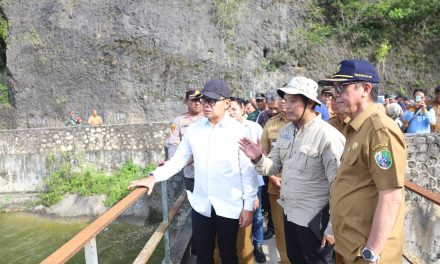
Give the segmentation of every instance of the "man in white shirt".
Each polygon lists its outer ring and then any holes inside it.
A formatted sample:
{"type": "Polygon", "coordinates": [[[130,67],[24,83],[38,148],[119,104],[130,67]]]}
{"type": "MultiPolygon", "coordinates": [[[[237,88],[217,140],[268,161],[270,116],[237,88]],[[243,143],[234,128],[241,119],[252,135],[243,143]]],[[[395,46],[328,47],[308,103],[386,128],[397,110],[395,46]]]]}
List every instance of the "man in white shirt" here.
{"type": "Polygon", "coordinates": [[[182,167],[186,165],[189,157],[193,155],[195,171],[195,182],[193,192],[187,192],[189,201],[193,209],[192,218],[193,234],[197,249],[197,263],[213,263],[213,255],[216,234],[218,241],[222,263],[238,263],[236,248],[237,233],[239,225],[243,227],[248,226],[252,221],[254,200],[257,193],[258,185],[253,166],[250,161],[239,148],[238,140],[246,135],[244,127],[229,116],[227,112],[231,104],[230,99],[231,94],[229,86],[222,80],[215,79],[206,83],[199,97],[205,117],[189,126],[174,156],[162,166],[153,171],[149,177],[131,182],[129,188],[140,186],[147,187],[150,195],[156,182],[164,181],[179,171],[182,167]]]}

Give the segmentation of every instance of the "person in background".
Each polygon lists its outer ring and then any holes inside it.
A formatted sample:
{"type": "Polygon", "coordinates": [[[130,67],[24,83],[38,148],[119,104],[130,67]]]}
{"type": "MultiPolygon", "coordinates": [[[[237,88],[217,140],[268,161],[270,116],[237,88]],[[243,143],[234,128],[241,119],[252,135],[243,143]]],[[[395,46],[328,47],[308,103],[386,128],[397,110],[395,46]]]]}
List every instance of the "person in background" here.
{"type": "Polygon", "coordinates": [[[92,126],[102,125],[103,123],[101,116],[100,116],[97,114],[97,110],[95,109],[92,110],[92,114],[88,119],[88,124],[92,126]]]}
{"type": "Polygon", "coordinates": [[[397,103],[391,103],[387,105],[386,106],[386,114],[396,122],[400,129],[402,129],[403,125],[402,120],[401,122],[401,117],[403,113],[403,111],[399,104],[397,103]]]}
{"type": "Polygon", "coordinates": [[[318,103],[315,107],[315,111],[320,113],[321,117],[324,121],[328,121],[330,118],[334,117],[334,114],[331,107],[332,94],[329,88],[323,88],[321,92],[320,99],[321,103],[319,106],[318,103]]]}
{"type": "Polygon", "coordinates": [[[389,100],[390,105],[392,103],[397,103],[396,95],[390,95],[389,100]]]}
{"type": "Polygon", "coordinates": [[[265,94],[263,92],[259,92],[258,94],[257,92],[256,98],[256,102],[258,109],[260,112],[260,113],[265,110],[267,109],[266,101],[265,98],[265,94]]]}
{"type": "Polygon", "coordinates": [[[436,124],[436,118],[434,109],[430,106],[426,104],[425,90],[421,89],[414,89],[413,95],[415,103],[412,107],[404,112],[402,118],[404,126],[404,133],[431,133],[431,126],[436,124]]]}
{"type": "MultiPolygon", "coordinates": [[[[185,96],[185,103],[187,107],[187,111],[183,114],[176,117],[172,123],[170,129],[170,135],[166,141],[165,145],[167,149],[167,160],[171,158],[175,153],[188,127],[195,122],[199,120],[203,117],[202,108],[200,102],[200,98],[195,97],[201,93],[196,87],[191,87],[186,90],[185,96]]],[[[194,166],[190,160],[189,165],[188,165],[183,168],[183,173],[185,182],[186,190],[193,191],[194,185],[194,166]]]]}
{"type": "Polygon", "coordinates": [[[263,111],[258,117],[257,121],[256,122],[261,125],[260,126],[264,128],[265,125],[268,120],[273,117],[279,114],[281,109],[285,108],[284,107],[284,100],[281,98],[279,96],[276,92],[277,89],[270,89],[266,94],[266,100],[267,110],[263,111]]]}
{"type": "Polygon", "coordinates": [[[351,120],[347,129],[345,148],[336,177],[331,189],[330,200],[330,215],[335,241],[336,263],[340,264],[351,263],[385,263],[389,264],[402,263],[405,208],[404,187],[407,153],[404,137],[396,123],[377,107],[376,101],[379,89],[379,76],[374,66],[366,60],[343,60],[337,67],[338,71],[329,79],[319,81],[319,85],[332,85],[339,111],[346,113],[350,116],[351,120]]]}
{"type": "Polygon", "coordinates": [[[411,99],[407,97],[405,97],[403,103],[402,109],[403,111],[408,110],[414,105],[414,101],[411,99]]]}
{"type": "Polygon", "coordinates": [[[397,103],[401,106],[402,110],[406,110],[404,109],[405,103],[404,104],[405,99],[405,96],[401,94],[398,94],[396,97],[396,99],[397,103]]]}
{"type": "Polygon", "coordinates": [[[339,110],[334,97],[333,97],[331,102],[331,106],[335,115],[334,117],[329,119],[328,123],[337,129],[341,134],[346,135],[346,131],[350,118],[346,113],[339,111],[339,110]]]}
{"type": "Polygon", "coordinates": [[[81,124],[82,123],[82,119],[81,118],[76,116],[75,112],[71,111],[69,115],[64,124],[66,126],[76,126],[81,124]]]}
{"type": "Polygon", "coordinates": [[[257,118],[260,113],[260,109],[259,111],[258,108],[254,98],[251,98],[245,102],[245,109],[246,119],[252,121],[256,121],[257,118]]]}
{"type": "Polygon", "coordinates": [[[319,113],[315,112],[315,104],[321,103],[318,99],[318,85],[315,81],[301,76],[291,78],[287,86],[278,90],[279,95],[286,100],[286,112],[290,123],[282,128],[278,139],[267,157],[263,155],[260,146],[245,138],[240,141],[240,147],[247,156],[252,160],[258,172],[264,175],[272,175],[282,172],[281,193],[278,203],[284,208],[284,230],[287,253],[291,263],[322,264],[332,264],[334,239],[332,235],[332,229],[329,223],[329,196],[331,185],[335,178],[345,143],[344,136],[328,123],[322,120],[319,113]]]}
{"type": "Polygon", "coordinates": [[[144,179],[132,181],[127,188],[146,187],[150,196],[156,182],[164,181],[179,172],[187,163],[189,158],[193,156],[195,172],[194,192],[187,192],[189,201],[192,208],[192,221],[193,235],[197,250],[197,263],[212,263],[216,237],[219,245],[222,263],[238,264],[236,241],[239,226],[246,227],[252,223],[254,203],[258,188],[257,177],[250,161],[242,151],[240,151],[238,142],[240,138],[245,136],[246,132],[243,126],[229,116],[228,111],[230,105],[231,90],[224,80],[214,79],[207,82],[199,95],[204,117],[189,126],[180,143],[174,156],[162,166],[157,168],[144,179]]]}
{"type": "Polygon", "coordinates": [[[440,86],[437,86],[434,91],[435,92],[434,96],[435,95],[434,99],[430,102],[430,105],[434,110],[436,114],[436,124],[431,126],[431,131],[432,133],[436,133],[440,132],[440,86]]]}
{"type": "MultiPolygon", "coordinates": [[[[185,97],[184,102],[187,107],[187,111],[183,114],[175,118],[172,123],[170,129],[170,134],[165,143],[166,151],[166,160],[170,159],[175,153],[188,127],[195,122],[199,120],[203,117],[201,104],[200,103],[200,98],[195,97],[200,94],[200,90],[195,87],[189,87],[185,93],[185,97]]],[[[194,188],[194,167],[192,158],[189,159],[188,165],[183,168],[183,173],[185,185],[186,190],[192,192],[194,188]]],[[[193,236],[192,236],[190,241],[191,253],[196,255],[196,247],[193,236]]]]}
{"type": "MultiPolygon", "coordinates": [[[[277,202],[280,197],[281,179],[281,172],[264,178],[266,184],[262,191],[263,208],[268,217],[267,230],[264,234],[264,239],[268,239],[275,235],[276,242],[278,251],[281,259],[280,264],[286,264],[290,263],[287,254],[284,233],[284,224],[283,209],[277,202]]],[[[278,93],[274,94],[275,90],[269,90],[267,98],[272,98],[278,101],[278,108],[277,110],[278,114],[272,117],[265,123],[261,140],[262,153],[267,156],[270,152],[276,141],[279,136],[279,133],[282,127],[289,123],[284,102],[280,104],[281,100],[278,93]]]]}
{"type": "MultiPolygon", "coordinates": [[[[266,257],[262,249],[263,241],[264,243],[263,236],[263,218],[261,206],[261,188],[264,184],[262,176],[258,174],[258,181],[259,185],[256,203],[254,207],[253,220],[252,225],[245,228],[240,228],[239,230],[237,242],[237,247],[239,262],[241,264],[247,263],[252,264],[254,263],[254,258],[252,258],[252,253],[258,263],[266,263],[266,257]],[[253,244],[253,250],[251,249],[253,244]]],[[[231,106],[229,109],[230,116],[242,124],[243,124],[246,129],[247,137],[256,142],[260,141],[263,130],[256,122],[244,119],[244,101],[238,98],[231,97],[231,106]]]]}
{"type": "Polygon", "coordinates": [[[390,102],[390,95],[389,94],[385,94],[385,97],[384,106],[388,105],[390,102]]]}

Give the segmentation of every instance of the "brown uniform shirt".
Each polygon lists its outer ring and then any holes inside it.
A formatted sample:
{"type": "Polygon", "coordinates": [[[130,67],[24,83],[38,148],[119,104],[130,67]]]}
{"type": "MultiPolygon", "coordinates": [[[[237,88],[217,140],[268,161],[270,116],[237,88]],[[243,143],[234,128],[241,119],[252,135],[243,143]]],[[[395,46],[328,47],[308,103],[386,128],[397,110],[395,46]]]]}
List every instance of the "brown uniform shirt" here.
{"type": "Polygon", "coordinates": [[[328,120],[328,122],[329,124],[336,128],[339,132],[345,136],[346,134],[346,129],[350,120],[350,117],[347,117],[342,121],[336,116],[333,117],[328,120]]]}
{"type": "Polygon", "coordinates": [[[435,126],[431,126],[431,132],[433,133],[440,132],[440,103],[438,103],[434,101],[433,101],[428,104],[431,105],[433,107],[436,114],[436,124],[435,126]]]}
{"type": "MultiPolygon", "coordinates": [[[[269,154],[279,135],[279,131],[289,122],[287,119],[283,118],[283,114],[281,113],[273,117],[268,120],[264,127],[260,143],[262,148],[263,154],[267,155],[269,154]]],[[[280,191],[269,181],[268,193],[276,195],[280,195],[280,191]]],[[[281,177],[281,173],[276,176],[281,177]]]]}
{"type": "MultiPolygon", "coordinates": [[[[170,135],[166,141],[166,145],[168,149],[168,158],[171,158],[175,153],[185,133],[187,128],[193,123],[199,120],[203,115],[202,113],[196,116],[191,116],[188,112],[175,118],[170,128],[170,135]]],[[[194,165],[190,164],[183,168],[184,176],[187,178],[194,178],[194,165]]]]}
{"type": "Polygon", "coordinates": [[[364,247],[369,237],[378,198],[378,191],[394,188],[401,188],[402,196],[402,202],[395,223],[382,251],[380,262],[389,264],[401,263],[403,247],[404,206],[404,182],[407,154],[404,138],[399,128],[393,120],[388,117],[373,104],[366,109],[362,113],[349,123],[347,130],[347,140],[338,173],[332,187],[330,198],[331,220],[335,237],[335,250],[344,257],[352,261],[361,256],[361,251],[364,247]]]}

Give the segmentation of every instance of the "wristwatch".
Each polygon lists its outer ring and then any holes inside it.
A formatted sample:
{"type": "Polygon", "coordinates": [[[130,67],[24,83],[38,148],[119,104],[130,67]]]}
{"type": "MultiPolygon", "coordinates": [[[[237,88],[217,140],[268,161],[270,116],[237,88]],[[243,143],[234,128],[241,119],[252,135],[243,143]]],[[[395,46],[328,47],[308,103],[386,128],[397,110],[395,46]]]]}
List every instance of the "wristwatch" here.
{"type": "Polygon", "coordinates": [[[376,256],[372,250],[366,247],[364,247],[364,249],[362,251],[362,255],[363,259],[369,262],[376,263],[380,258],[380,256],[376,256]]]}

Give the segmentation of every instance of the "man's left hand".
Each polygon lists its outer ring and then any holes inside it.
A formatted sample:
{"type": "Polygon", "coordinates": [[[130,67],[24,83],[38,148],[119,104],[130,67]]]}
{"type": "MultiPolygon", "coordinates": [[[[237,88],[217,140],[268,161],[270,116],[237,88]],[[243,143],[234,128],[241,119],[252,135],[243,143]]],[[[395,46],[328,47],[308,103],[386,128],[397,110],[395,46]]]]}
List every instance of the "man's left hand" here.
{"type": "Polygon", "coordinates": [[[240,227],[245,227],[249,226],[252,222],[253,218],[253,213],[252,211],[248,211],[243,209],[240,215],[239,219],[239,223],[240,227]]]}
{"type": "Polygon", "coordinates": [[[334,236],[330,235],[328,235],[324,234],[323,239],[322,237],[321,248],[322,248],[326,246],[327,245],[333,245],[335,243],[334,236]]]}
{"type": "Polygon", "coordinates": [[[258,209],[259,205],[260,205],[258,196],[257,195],[254,201],[253,208],[254,211],[258,209]]]}

